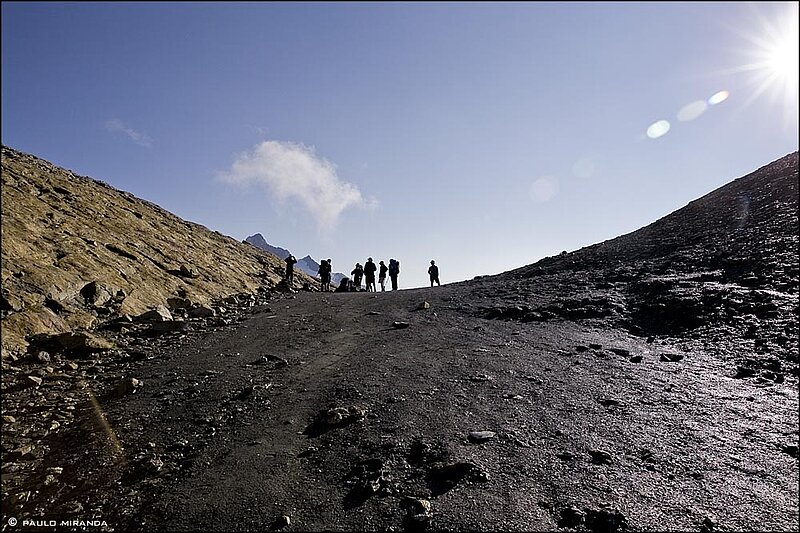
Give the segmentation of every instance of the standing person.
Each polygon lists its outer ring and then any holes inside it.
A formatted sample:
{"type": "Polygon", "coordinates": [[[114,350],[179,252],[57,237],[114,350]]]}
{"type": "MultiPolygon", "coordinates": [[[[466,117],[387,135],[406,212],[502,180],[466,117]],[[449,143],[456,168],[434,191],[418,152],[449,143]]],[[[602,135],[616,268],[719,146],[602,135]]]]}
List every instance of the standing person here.
{"type": "Polygon", "coordinates": [[[355,269],[351,273],[353,276],[353,283],[356,290],[360,290],[361,282],[364,272],[363,268],[360,263],[356,263],[355,269]]]}
{"type": "Polygon", "coordinates": [[[286,279],[288,284],[291,285],[293,281],[293,274],[294,266],[297,262],[296,258],[290,253],[285,260],[286,264],[286,279]]]}
{"type": "Polygon", "coordinates": [[[321,290],[326,291],[330,291],[331,271],[330,265],[326,259],[322,259],[318,271],[319,276],[320,274],[321,284],[321,290]]]}
{"type": "Polygon", "coordinates": [[[391,279],[392,286],[392,290],[397,290],[398,287],[397,278],[400,272],[400,262],[392,258],[389,262],[388,272],[391,279]]]}
{"type": "Polygon", "coordinates": [[[438,286],[440,286],[439,276],[439,272],[438,268],[435,264],[434,260],[430,261],[431,266],[429,267],[428,271],[430,278],[431,286],[432,288],[435,281],[438,286]]]}
{"type": "Polygon", "coordinates": [[[383,292],[385,292],[386,275],[387,275],[388,268],[382,260],[378,263],[380,264],[379,273],[379,282],[381,286],[383,292]]]}
{"type": "Polygon", "coordinates": [[[367,292],[376,292],[375,279],[375,274],[377,267],[373,261],[373,260],[370,256],[364,266],[364,275],[366,284],[366,288],[367,292]]]}

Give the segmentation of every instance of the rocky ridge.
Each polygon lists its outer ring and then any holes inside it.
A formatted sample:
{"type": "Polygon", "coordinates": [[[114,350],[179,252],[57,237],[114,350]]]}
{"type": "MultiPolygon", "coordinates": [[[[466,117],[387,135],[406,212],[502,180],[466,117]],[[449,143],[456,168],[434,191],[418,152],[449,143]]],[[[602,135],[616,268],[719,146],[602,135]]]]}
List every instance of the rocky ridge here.
{"type": "MultiPolygon", "coordinates": [[[[258,288],[275,288],[281,282],[284,266],[278,258],[259,249],[175,216],[160,207],[97,180],[75,174],[36,157],[4,146],[2,152],[2,358],[24,354],[33,336],[67,334],[74,331],[91,332],[104,322],[120,317],[137,317],[161,305],[180,315],[209,313],[213,300],[243,293],[255,294],[258,288]]],[[[85,335],[79,338],[60,337],[66,343],[92,344],[85,335]]],[[[299,274],[296,284],[313,283],[312,279],[299,274]]],[[[98,347],[106,347],[100,339],[98,347]]]]}
{"type": "Polygon", "coordinates": [[[645,338],[737,340],[736,356],[742,376],[762,375],[762,379],[782,379],[786,373],[798,376],[798,289],[800,285],[798,206],[798,155],[797,151],[725,185],[640,230],[569,253],[555,256],[497,276],[508,282],[517,296],[515,304],[484,310],[484,316],[526,322],[561,318],[570,319],[611,318],[618,327],[645,338]],[[542,303],[527,297],[535,286],[569,282],[572,294],[542,303]]]}

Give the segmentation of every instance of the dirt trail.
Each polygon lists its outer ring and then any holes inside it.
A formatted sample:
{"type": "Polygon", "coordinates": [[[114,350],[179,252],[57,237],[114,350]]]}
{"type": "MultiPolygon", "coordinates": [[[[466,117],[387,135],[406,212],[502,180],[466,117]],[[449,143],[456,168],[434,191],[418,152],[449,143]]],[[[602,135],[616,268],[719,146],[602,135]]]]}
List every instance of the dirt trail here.
{"type": "Polygon", "coordinates": [[[545,530],[574,527],[597,531],[646,530],[797,530],[797,461],[780,448],[797,437],[797,388],[789,383],[760,388],[730,377],[727,364],[697,346],[651,343],[599,322],[516,323],[478,319],[473,311],[491,286],[461,285],[379,294],[298,294],[295,298],[277,300],[239,325],[186,342],[139,365],[135,374],[146,384],[141,393],[103,405],[131,465],[156,459],[164,463],[159,469],[133,469],[106,508],[120,527],[148,530],[400,530],[404,529],[545,530]],[[316,418],[331,408],[349,408],[341,421],[327,426],[316,418]],[[475,431],[494,432],[480,443],[468,436],[475,431]],[[425,512],[408,511],[421,499],[431,504],[425,512]],[[662,361],[661,354],[681,353],[680,361],[662,361]]]}

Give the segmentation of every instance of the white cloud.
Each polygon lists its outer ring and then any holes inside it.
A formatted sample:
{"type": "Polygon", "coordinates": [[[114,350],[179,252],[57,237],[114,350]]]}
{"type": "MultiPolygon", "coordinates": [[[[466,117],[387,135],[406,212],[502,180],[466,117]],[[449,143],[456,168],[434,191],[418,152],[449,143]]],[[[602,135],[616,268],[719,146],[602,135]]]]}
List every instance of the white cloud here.
{"type": "Polygon", "coordinates": [[[127,126],[119,119],[112,119],[107,121],[105,127],[107,131],[114,133],[120,132],[126,135],[137,144],[142,146],[149,147],[152,145],[152,139],[147,134],[139,132],[127,126]]]}
{"type": "Polygon", "coordinates": [[[326,159],[317,156],[313,148],[297,143],[274,141],[265,141],[254,147],[252,152],[239,155],[228,172],[222,173],[218,176],[223,182],[239,186],[262,185],[272,197],[279,201],[294,199],[304,207],[323,229],[332,229],[341,213],[351,207],[372,208],[377,204],[376,200],[364,198],[357,187],[341,180],[337,174],[335,165],[326,159]]]}

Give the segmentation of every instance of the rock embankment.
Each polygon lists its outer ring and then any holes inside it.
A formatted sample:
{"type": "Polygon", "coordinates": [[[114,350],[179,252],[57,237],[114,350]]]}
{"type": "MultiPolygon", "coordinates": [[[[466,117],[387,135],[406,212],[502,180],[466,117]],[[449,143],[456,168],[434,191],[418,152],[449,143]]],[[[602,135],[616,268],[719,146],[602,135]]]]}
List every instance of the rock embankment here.
{"type": "MultiPolygon", "coordinates": [[[[77,175],[31,155],[2,147],[2,350],[3,360],[24,354],[33,338],[43,340],[41,336],[93,330],[103,323],[118,317],[136,317],[162,306],[190,316],[209,315],[211,301],[242,293],[254,294],[259,287],[275,288],[281,280],[284,267],[279,259],[252,246],[182,219],[153,204],[97,180],[77,175]]],[[[85,343],[87,336],[62,336],[52,342],[85,343]]],[[[295,284],[312,283],[311,278],[298,274],[295,284]]]]}

